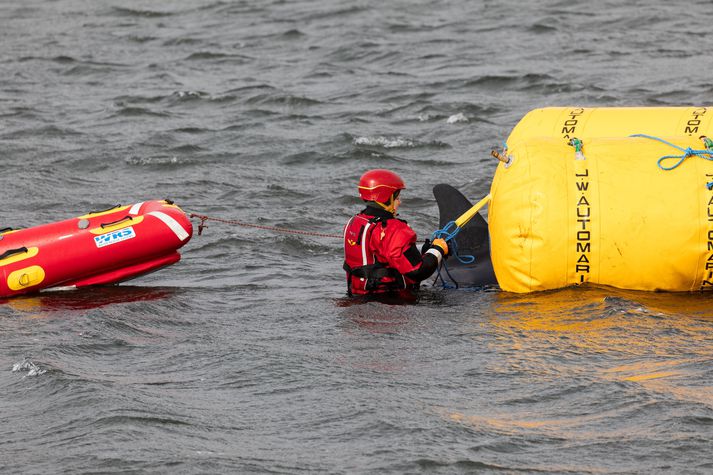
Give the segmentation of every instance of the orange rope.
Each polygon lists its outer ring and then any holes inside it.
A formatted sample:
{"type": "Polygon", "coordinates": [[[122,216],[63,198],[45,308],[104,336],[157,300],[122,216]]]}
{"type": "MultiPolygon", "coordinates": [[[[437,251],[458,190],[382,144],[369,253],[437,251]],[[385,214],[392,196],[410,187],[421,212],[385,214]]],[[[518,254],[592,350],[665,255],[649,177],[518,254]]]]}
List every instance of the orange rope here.
{"type": "Polygon", "coordinates": [[[189,218],[199,218],[200,222],[198,226],[198,235],[201,235],[204,228],[208,226],[204,225],[206,221],[214,221],[229,224],[242,226],[283,233],[304,235],[317,237],[334,238],[343,239],[342,235],[322,233],[276,227],[252,224],[237,220],[231,220],[214,217],[210,217],[205,215],[194,213],[190,213],[189,218]]]}

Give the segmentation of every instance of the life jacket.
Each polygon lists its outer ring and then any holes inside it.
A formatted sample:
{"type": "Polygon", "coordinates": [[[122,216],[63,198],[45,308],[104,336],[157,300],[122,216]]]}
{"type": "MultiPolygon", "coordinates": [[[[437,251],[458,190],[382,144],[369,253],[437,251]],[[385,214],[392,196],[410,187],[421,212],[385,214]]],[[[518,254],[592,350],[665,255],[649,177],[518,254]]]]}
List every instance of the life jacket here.
{"type": "MultiPolygon", "coordinates": [[[[344,228],[344,241],[345,259],[343,267],[347,274],[347,290],[349,295],[355,294],[359,295],[388,292],[403,289],[413,289],[418,287],[418,283],[412,281],[387,262],[387,256],[393,253],[391,249],[383,249],[386,245],[400,249],[408,246],[411,242],[415,242],[416,235],[404,221],[388,216],[372,216],[363,212],[351,218],[344,228]],[[389,239],[384,239],[388,231],[389,239]]],[[[406,273],[414,268],[405,268],[406,273]]]]}

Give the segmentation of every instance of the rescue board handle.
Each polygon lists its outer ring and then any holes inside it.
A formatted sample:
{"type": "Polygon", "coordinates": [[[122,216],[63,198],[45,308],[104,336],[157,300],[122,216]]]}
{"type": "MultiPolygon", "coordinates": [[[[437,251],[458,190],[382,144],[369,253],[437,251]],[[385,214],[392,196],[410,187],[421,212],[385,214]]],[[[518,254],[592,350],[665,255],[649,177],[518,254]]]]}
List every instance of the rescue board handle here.
{"type": "Polygon", "coordinates": [[[116,225],[127,220],[133,220],[132,216],[127,215],[127,216],[115,221],[107,223],[103,223],[99,226],[102,228],[110,227],[111,226],[116,225]]]}
{"type": "Polygon", "coordinates": [[[16,255],[14,254],[27,253],[29,248],[25,247],[20,247],[22,248],[11,249],[6,251],[2,254],[0,256],[0,261],[11,256],[16,255]]]}
{"type": "Polygon", "coordinates": [[[115,205],[103,210],[93,211],[91,211],[87,214],[97,214],[106,212],[111,210],[123,206],[120,204],[116,204],[118,205],[115,205]]]}

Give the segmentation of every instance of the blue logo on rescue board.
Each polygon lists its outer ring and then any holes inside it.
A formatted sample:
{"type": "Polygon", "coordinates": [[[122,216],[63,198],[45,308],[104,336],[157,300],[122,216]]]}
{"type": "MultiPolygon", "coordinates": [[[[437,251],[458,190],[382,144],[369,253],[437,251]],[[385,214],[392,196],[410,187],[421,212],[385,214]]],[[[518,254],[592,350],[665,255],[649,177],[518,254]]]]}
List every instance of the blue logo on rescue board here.
{"type": "Polygon", "coordinates": [[[136,237],[133,227],[127,227],[122,229],[94,237],[95,244],[99,248],[110,245],[136,237]]]}

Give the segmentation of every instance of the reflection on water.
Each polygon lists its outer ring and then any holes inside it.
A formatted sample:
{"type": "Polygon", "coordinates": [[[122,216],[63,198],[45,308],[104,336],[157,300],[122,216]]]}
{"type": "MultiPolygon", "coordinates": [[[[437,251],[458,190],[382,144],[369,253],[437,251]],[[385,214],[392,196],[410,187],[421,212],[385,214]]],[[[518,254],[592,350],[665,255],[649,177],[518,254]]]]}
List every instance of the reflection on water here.
{"type": "Polygon", "coordinates": [[[492,307],[491,322],[500,328],[505,329],[555,333],[569,337],[578,334],[584,334],[588,337],[610,345],[618,340],[611,341],[612,336],[625,337],[623,343],[630,346],[633,337],[641,333],[650,336],[656,333],[666,336],[665,330],[696,333],[709,326],[709,322],[713,320],[713,309],[710,304],[711,295],[700,293],[647,293],[595,287],[575,287],[560,290],[525,294],[498,293],[492,307]],[[606,342],[600,340],[607,337],[606,342]]]}
{"type": "Polygon", "coordinates": [[[697,293],[645,293],[593,287],[580,287],[530,294],[497,293],[493,298],[485,320],[489,357],[484,359],[480,372],[494,385],[487,389],[498,403],[488,407],[452,407],[439,410],[441,417],[450,422],[518,437],[543,436],[594,441],[606,437],[650,438],[659,436],[656,431],[676,431],[677,418],[701,411],[709,414],[713,407],[713,388],[711,374],[713,359],[713,311],[710,307],[710,295],[697,293]],[[660,409],[660,404],[684,404],[681,412],[660,409]],[[498,384],[503,380],[508,380],[507,388],[498,384]]]}
{"type": "Polygon", "coordinates": [[[345,298],[337,301],[337,306],[341,308],[340,314],[345,320],[354,324],[359,328],[373,334],[385,334],[398,333],[399,329],[409,323],[409,317],[408,304],[404,302],[395,301],[388,300],[389,304],[382,300],[355,298],[345,298]]]}
{"type": "Polygon", "coordinates": [[[336,306],[341,308],[340,314],[345,318],[372,333],[396,333],[400,327],[408,323],[411,316],[418,312],[418,306],[429,305],[441,305],[444,301],[444,292],[422,289],[415,293],[408,291],[400,293],[386,293],[382,295],[346,297],[335,300],[336,306]]]}
{"type": "Polygon", "coordinates": [[[176,293],[176,289],[155,287],[121,286],[99,286],[68,290],[54,290],[44,291],[37,294],[19,296],[8,299],[0,300],[0,304],[19,313],[37,313],[39,317],[43,313],[66,310],[90,310],[114,304],[162,300],[176,293]]]}

